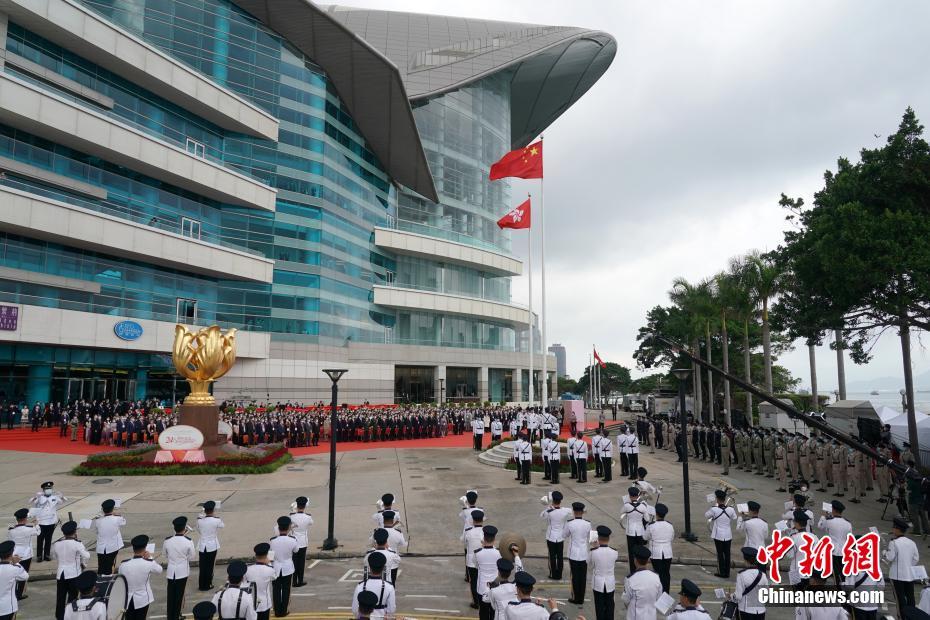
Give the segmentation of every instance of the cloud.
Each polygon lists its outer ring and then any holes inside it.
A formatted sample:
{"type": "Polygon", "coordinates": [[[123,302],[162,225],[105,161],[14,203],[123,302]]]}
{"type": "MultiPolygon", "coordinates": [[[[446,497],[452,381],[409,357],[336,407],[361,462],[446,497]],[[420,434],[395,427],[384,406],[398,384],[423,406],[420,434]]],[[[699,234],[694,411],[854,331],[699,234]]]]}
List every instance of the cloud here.
{"type": "MultiPolygon", "coordinates": [[[[662,2],[583,0],[522,0],[457,3],[422,0],[350,0],[349,5],[547,24],[595,27],[615,36],[620,50],[612,66],[596,85],[545,132],[549,340],[566,345],[570,374],[580,375],[593,342],[607,359],[630,364],[636,332],[649,308],[667,301],[666,293],[675,275],[697,280],[723,268],[728,258],[754,248],[769,249],[780,243],[785,222],[776,202],[781,191],[809,200],[821,183],[824,169],[834,168],[838,155],[855,158],[860,148],[875,145],[895,129],[905,107],[911,105],[930,123],[930,80],[926,79],[930,42],[925,29],[930,20],[930,3],[914,0],[886,3],[863,0],[668,1],[662,2]]],[[[878,345],[874,362],[864,369],[847,364],[848,380],[902,373],[896,337],[889,335],[878,345]]],[[[807,377],[807,352],[802,348],[781,360],[798,376],[807,377]]],[[[526,302],[526,277],[514,281],[514,301],[526,302]]],[[[536,183],[516,181],[512,194],[516,203],[536,183]]],[[[514,233],[513,252],[526,256],[525,232],[514,233]]],[[[926,355],[920,349],[914,354],[917,371],[930,368],[926,355]]],[[[823,386],[829,386],[827,364],[832,352],[824,351],[823,386]]]]}

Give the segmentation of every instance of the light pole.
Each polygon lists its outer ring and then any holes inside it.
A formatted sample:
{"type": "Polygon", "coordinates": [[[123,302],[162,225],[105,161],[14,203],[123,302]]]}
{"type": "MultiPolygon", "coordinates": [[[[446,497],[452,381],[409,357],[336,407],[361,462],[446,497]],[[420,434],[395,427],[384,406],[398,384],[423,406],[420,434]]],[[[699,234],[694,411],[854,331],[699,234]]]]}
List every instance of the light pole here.
{"type": "Polygon", "coordinates": [[[681,537],[690,542],[697,542],[697,536],[691,532],[690,503],[689,472],[687,440],[688,439],[687,430],[686,390],[686,383],[692,374],[692,370],[688,368],[681,368],[671,370],[678,380],[679,409],[681,436],[681,452],[684,498],[684,510],[685,530],[681,537]]]}
{"type": "Polygon", "coordinates": [[[336,437],[338,390],[338,380],[348,371],[344,369],[324,369],[323,372],[327,374],[332,382],[331,420],[330,437],[330,463],[329,486],[328,532],[322,546],[322,550],[333,550],[337,548],[338,544],[334,536],[335,489],[336,485],[336,437]]]}
{"type": "Polygon", "coordinates": [[[440,389],[439,404],[442,405],[444,404],[443,393],[444,395],[444,384],[445,378],[440,377],[439,379],[440,385],[440,389]]]}

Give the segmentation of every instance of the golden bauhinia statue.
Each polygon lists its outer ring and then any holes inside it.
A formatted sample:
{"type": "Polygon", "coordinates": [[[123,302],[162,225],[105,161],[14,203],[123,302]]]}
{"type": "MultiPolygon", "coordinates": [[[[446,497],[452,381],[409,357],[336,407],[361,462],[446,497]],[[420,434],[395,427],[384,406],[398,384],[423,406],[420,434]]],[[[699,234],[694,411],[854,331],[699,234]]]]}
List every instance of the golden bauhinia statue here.
{"type": "Polygon", "coordinates": [[[235,329],[229,329],[225,334],[216,325],[193,332],[183,325],[176,325],[172,359],[177,372],[187,380],[191,388],[191,393],[183,402],[189,405],[215,405],[215,399],[209,391],[210,384],[227,373],[235,363],[236,355],[235,329]]]}

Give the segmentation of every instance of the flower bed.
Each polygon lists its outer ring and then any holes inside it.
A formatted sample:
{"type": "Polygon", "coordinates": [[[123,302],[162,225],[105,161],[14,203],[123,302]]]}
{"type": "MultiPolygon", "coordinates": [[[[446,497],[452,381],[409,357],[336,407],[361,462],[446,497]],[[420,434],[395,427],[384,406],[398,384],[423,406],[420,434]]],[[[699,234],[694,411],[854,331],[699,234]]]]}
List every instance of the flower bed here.
{"type": "Polygon", "coordinates": [[[122,451],[97,454],[89,456],[87,460],[71,470],[74,475],[96,476],[107,475],[183,475],[206,474],[254,474],[271,473],[292,459],[284,444],[265,444],[219,456],[215,459],[201,463],[153,463],[154,454],[160,447],[148,444],[122,451]]]}

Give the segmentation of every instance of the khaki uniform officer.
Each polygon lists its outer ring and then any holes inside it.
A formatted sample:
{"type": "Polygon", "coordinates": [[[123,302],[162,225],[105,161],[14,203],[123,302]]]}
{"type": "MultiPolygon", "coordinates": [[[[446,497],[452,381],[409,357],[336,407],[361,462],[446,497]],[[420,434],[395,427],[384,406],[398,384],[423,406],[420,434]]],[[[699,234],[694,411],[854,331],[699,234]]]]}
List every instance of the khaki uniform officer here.
{"type": "Polygon", "coordinates": [[[725,430],[721,432],[720,442],[721,462],[723,469],[722,475],[728,475],[731,461],[731,443],[729,433],[725,430]]]}
{"type": "Polygon", "coordinates": [[[787,459],[785,443],[779,440],[776,445],[774,452],[774,460],[777,473],[777,478],[779,486],[776,490],[778,492],[782,492],[786,491],[787,481],[787,459]]]}
{"type": "Polygon", "coordinates": [[[834,494],[838,497],[843,497],[846,490],[846,469],[847,465],[846,450],[835,441],[831,451],[832,461],[833,485],[835,488],[834,494]]]}
{"type": "Polygon", "coordinates": [[[846,472],[846,477],[848,492],[850,497],[849,501],[853,503],[860,503],[859,497],[860,491],[860,478],[856,456],[858,452],[850,447],[845,450],[846,472]]]}

